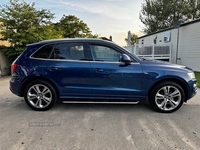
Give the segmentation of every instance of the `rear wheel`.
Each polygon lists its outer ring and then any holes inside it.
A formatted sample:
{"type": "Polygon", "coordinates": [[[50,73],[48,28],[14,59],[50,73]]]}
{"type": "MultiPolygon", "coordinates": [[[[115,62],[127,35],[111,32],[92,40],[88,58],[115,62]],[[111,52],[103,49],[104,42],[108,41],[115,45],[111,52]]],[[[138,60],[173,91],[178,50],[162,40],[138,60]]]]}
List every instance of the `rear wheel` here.
{"type": "Polygon", "coordinates": [[[164,112],[168,113],[173,112],[179,109],[182,105],[185,99],[185,94],[182,88],[177,84],[173,82],[164,82],[157,85],[152,89],[150,94],[149,95],[149,101],[151,105],[152,105],[154,109],[160,112],[164,112]]]}
{"type": "Polygon", "coordinates": [[[55,91],[55,90],[52,85],[45,81],[41,80],[36,80],[32,82],[26,87],[24,95],[24,98],[28,106],[34,110],[43,111],[50,109],[55,103],[57,100],[57,95],[55,91]]]}

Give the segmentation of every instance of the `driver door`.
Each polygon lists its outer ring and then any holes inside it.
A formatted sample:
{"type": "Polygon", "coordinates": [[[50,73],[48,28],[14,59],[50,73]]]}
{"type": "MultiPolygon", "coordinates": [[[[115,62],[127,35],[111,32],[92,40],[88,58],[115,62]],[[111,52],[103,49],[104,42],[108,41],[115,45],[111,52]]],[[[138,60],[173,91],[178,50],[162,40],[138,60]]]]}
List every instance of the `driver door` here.
{"type": "Polygon", "coordinates": [[[128,65],[120,61],[123,52],[115,48],[105,45],[94,44],[90,44],[89,47],[91,53],[92,61],[90,61],[91,66],[93,89],[93,93],[94,97],[113,98],[135,98],[139,97],[141,93],[142,75],[142,69],[140,64],[136,62],[134,62],[128,65]]]}

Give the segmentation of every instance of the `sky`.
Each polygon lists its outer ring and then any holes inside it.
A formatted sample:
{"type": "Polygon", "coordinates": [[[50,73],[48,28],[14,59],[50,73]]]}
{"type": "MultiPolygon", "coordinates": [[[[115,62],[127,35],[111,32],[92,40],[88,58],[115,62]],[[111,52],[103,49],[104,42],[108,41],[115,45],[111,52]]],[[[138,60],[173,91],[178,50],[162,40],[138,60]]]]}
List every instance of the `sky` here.
{"type": "MultiPolygon", "coordinates": [[[[24,0],[25,2],[30,3],[35,2],[36,9],[46,9],[50,11],[55,14],[55,18],[52,22],[57,22],[61,19],[63,15],[74,15],[88,25],[93,34],[97,34],[101,37],[105,37],[109,38],[110,34],[112,37],[114,42],[122,46],[126,46],[125,38],[127,38],[128,30],[135,34],[139,36],[143,35],[142,30],[143,25],[139,18],[139,13],[141,10],[141,5],[144,0],[24,0]]],[[[8,4],[8,0],[1,0],[4,4],[8,4]]]]}

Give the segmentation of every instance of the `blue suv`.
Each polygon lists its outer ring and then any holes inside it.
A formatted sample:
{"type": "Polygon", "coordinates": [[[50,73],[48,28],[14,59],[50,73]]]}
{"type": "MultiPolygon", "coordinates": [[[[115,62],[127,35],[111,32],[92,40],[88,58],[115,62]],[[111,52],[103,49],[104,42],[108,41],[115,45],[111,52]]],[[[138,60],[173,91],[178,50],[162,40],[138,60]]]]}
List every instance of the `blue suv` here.
{"type": "Polygon", "coordinates": [[[11,68],[12,72],[12,77],[10,81],[10,90],[15,94],[24,98],[28,106],[35,110],[49,110],[59,99],[66,103],[86,103],[90,102],[97,103],[122,103],[133,104],[143,100],[148,100],[154,109],[160,112],[173,112],[180,108],[182,104],[194,96],[197,91],[197,85],[194,73],[190,68],[165,62],[141,59],[133,55],[123,48],[117,45],[112,42],[98,39],[58,39],[56,40],[47,40],[27,45],[26,49],[13,63],[11,68]]]}

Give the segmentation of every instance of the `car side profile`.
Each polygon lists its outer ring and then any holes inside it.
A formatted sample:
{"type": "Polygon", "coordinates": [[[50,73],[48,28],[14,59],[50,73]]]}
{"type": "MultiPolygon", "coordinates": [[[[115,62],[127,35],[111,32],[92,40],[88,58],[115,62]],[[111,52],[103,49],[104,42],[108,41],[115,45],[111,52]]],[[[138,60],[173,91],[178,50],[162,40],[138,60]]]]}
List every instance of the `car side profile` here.
{"type": "Polygon", "coordinates": [[[149,100],[150,103],[155,110],[161,112],[173,112],[179,109],[185,101],[186,102],[196,94],[197,90],[197,85],[194,73],[191,69],[187,67],[160,61],[148,60],[141,59],[128,52],[128,51],[112,42],[98,39],[65,39],[47,40],[27,45],[26,49],[12,64],[12,77],[10,81],[10,90],[15,94],[21,97],[24,97],[26,103],[31,109],[42,111],[50,109],[59,99],[64,103],[86,103],[90,102],[95,103],[125,103],[130,104],[145,100],[149,100]]]}

